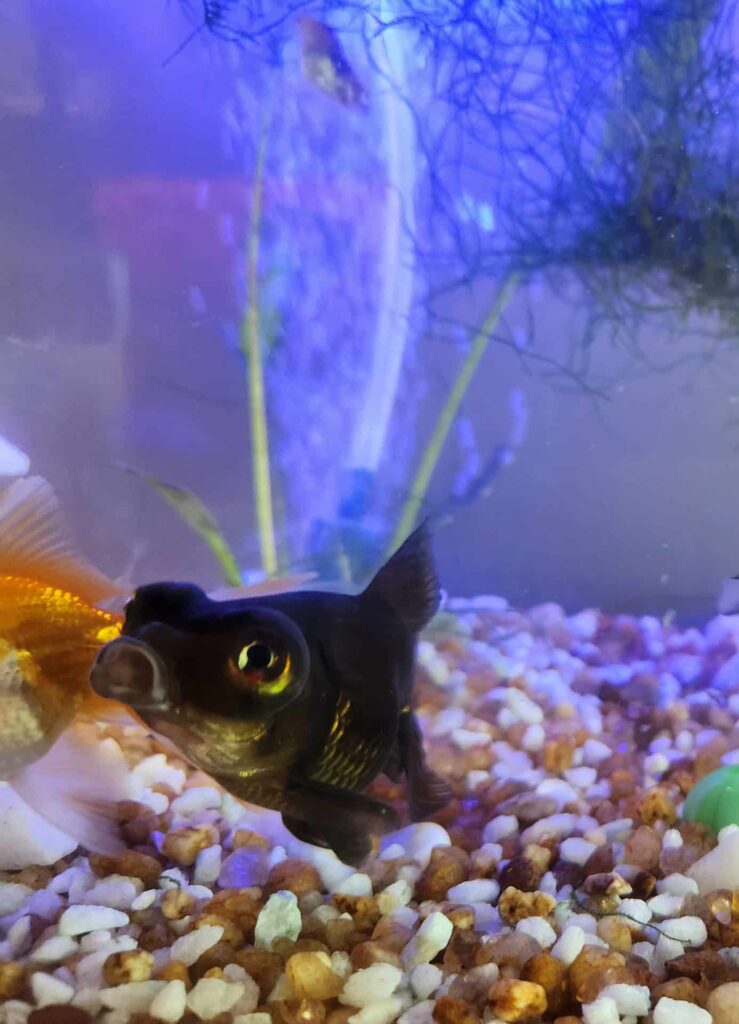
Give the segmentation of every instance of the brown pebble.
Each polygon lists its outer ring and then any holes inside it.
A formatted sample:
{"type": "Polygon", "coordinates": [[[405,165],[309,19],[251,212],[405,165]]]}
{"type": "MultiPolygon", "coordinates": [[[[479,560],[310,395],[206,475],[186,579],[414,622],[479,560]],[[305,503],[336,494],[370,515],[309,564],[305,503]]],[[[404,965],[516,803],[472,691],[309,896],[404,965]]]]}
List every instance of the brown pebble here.
{"type": "Polygon", "coordinates": [[[441,1024],[478,1024],[480,1017],[475,1007],[462,999],[446,995],[438,998],[435,1003],[433,1011],[433,1018],[441,1024]]]}
{"type": "Polygon", "coordinates": [[[328,955],[316,952],[297,952],[286,961],[285,970],[295,997],[301,999],[327,1000],[337,997],[343,988],[343,980],[333,970],[328,955]]]}
{"type": "Polygon", "coordinates": [[[514,888],[523,892],[532,892],[536,890],[543,873],[533,861],[522,855],[512,857],[501,871],[499,877],[501,889],[514,888]]]}
{"type": "Polygon", "coordinates": [[[660,820],[670,825],[674,824],[677,819],[677,812],[673,802],[663,787],[656,786],[644,792],[637,805],[638,816],[643,824],[651,826],[660,820]]]}
{"type": "Polygon", "coordinates": [[[568,737],[563,736],[545,743],[543,751],[542,762],[546,771],[556,774],[560,774],[572,767],[576,746],[573,740],[568,737]]]}
{"type": "Polygon", "coordinates": [[[627,923],[612,916],[607,916],[600,919],[597,924],[597,935],[608,943],[609,949],[624,953],[630,951],[632,944],[632,933],[627,923]]]}
{"type": "Polygon", "coordinates": [[[703,1006],[705,1001],[702,989],[694,980],[686,977],[672,978],[653,989],[652,997],[655,1004],[662,997],[683,1001],[703,1006]]]}
{"type": "Polygon", "coordinates": [[[530,959],[541,952],[541,948],[538,942],[530,936],[523,933],[513,932],[496,937],[485,943],[480,947],[476,956],[476,966],[491,963],[495,963],[502,969],[509,966],[519,969],[530,959]]]}
{"type": "Polygon", "coordinates": [[[267,878],[265,893],[271,894],[279,890],[290,891],[297,895],[314,890],[321,890],[322,886],[320,876],[317,871],[311,864],[297,858],[287,858],[272,867],[267,878]]]}
{"type": "Polygon", "coordinates": [[[498,908],[501,919],[509,924],[514,925],[523,919],[536,916],[545,918],[556,909],[556,900],[550,895],[541,891],[527,892],[521,891],[509,885],[501,894],[498,903],[498,908]]]}
{"type": "Polygon", "coordinates": [[[721,984],[709,994],[706,1003],[706,1008],[713,1018],[713,1024],[739,1024],[739,982],[721,984]]]}
{"type": "Polygon", "coordinates": [[[215,829],[209,825],[193,827],[186,827],[169,832],[166,836],[162,845],[162,852],[179,866],[193,866],[200,851],[215,844],[219,838],[215,829]]]}
{"type": "Polygon", "coordinates": [[[269,849],[270,845],[269,840],[260,834],[248,829],[240,828],[236,828],[231,835],[231,844],[233,849],[237,849],[249,846],[255,846],[264,849],[269,849]]]}
{"type": "Polygon", "coordinates": [[[347,1024],[350,1017],[357,1013],[357,1008],[340,1006],[330,1011],[326,1019],[326,1024],[347,1024]]]}
{"type": "Polygon", "coordinates": [[[250,948],[237,951],[234,956],[234,961],[241,966],[253,979],[259,987],[261,1000],[265,1000],[271,992],[283,970],[283,961],[280,956],[272,952],[250,948]]]}
{"type": "Polygon", "coordinates": [[[555,957],[547,953],[534,955],[524,966],[521,973],[522,980],[533,982],[541,986],[546,994],[548,1012],[552,1014],[560,1013],[566,1008],[570,998],[567,966],[555,957]]]}
{"type": "Polygon", "coordinates": [[[88,1012],[82,1009],[64,1004],[52,1004],[32,1011],[28,1017],[27,1024],[91,1024],[92,1018],[88,1012]]]}
{"type": "Polygon", "coordinates": [[[215,967],[222,968],[230,963],[234,962],[234,951],[233,947],[226,943],[220,941],[202,954],[195,964],[190,966],[189,972],[193,982],[200,980],[211,968],[215,967]]]}
{"type": "Polygon", "coordinates": [[[0,1000],[14,999],[19,995],[23,987],[25,976],[25,969],[22,963],[14,961],[10,961],[5,963],[0,963],[0,1000]]]}
{"type": "Polygon", "coordinates": [[[687,977],[699,983],[706,982],[713,986],[727,982],[739,980],[739,968],[733,966],[721,957],[715,950],[709,949],[688,952],[667,962],[664,969],[671,978],[687,977]]]}
{"type": "Polygon", "coordinates": [[[493,1010],[497,1017],[504,1021],[511,1022],[523,1022],[533,1020],[545,1013],[547,1006],[546,993],[542,986],[536,983],[513,979],[498,981],[492,985],[489,992],[488,998],[493,1010]]]}
{"type": "Polygon", "coordinates": [[[570,965],[569,977],[573,996],[580,1003],[593,1002],[602,989],[611,984],[631,982],[631,975],[622,954],[608,951],[594,946],[586,946],[570,965]]]}
{"type": "Polygon", "coordinates": [[[98,876],[103,877],[113,874],[118,874],[138,878],[150,889],[155,886],[161,874],[163,867],[159,860],[152,856],[134,851],[129,850],[117,855],[91,855],[89,859],[90,867],[98,876]]]}
{"type": "Polygon", "coordinates": [[[433,900],[438,902],[444,898],[449,888],[468,879],[470,863],[469,855],[463,850],[455,846],[440,846],[433,849],[427,866],[417,881],[415,888],[415,895],[418,900],[433,900]]]}
{"type": "Polygon", "coordinates": [[[166,890],[162,896],[160,903],[160,909],[163,916],[169,920],[178,920],[191,914],[195,907],[197,902],[193,896],[181,889],[175,887],[166,890]]]}
{"type": "Polygon", "coordinates": [[[323,1002],[313,999],[293,999],[277,1001],[277,1009],[286,1024],[323,1024],[326,1017],[326,1008],[323,1002]]]}
{"type": "Polygon", "coordinates": [[[661,841],[651,827],[642,824],[629,837],[625,845],[624,862],[650,871],[658,866],[662,845],[661,841]]]}
{"type": "Polygon", "coordinates": [[[223,927],[223,933],[220,941],[235,947],[240,947],[244,945],[245,938],[244,931],[231,919],[212,913],[205,913],[196,920],[194,924],[194,929],[212,925],[223,927]]]}
{"type": "Polygon", "coordinates": [[[158,971],[156,975],[156,980],[171,981],[178,980],[183,982],[188,992],[192,984],[187,966],[182,962],[178,960],[171,960],[158,971]]]}
{"type": "Polygon", "coordinates": [[[392,964],[397,967],[401,966],[399,954],[387,948],[380,943],[372,940],[368,940],[355,945],[350,954],[353,967],[357,970],[365,968],[379,962],[392,964]]]}
{"type": "Polygon", "coordinates": [[[103,964],[103,977],[107,985],[112,986],[133,982],[147,981],[151,979],[154,965],[154,956],[149,952],[142,949],[136,949],[110,954],[103,964]]]}

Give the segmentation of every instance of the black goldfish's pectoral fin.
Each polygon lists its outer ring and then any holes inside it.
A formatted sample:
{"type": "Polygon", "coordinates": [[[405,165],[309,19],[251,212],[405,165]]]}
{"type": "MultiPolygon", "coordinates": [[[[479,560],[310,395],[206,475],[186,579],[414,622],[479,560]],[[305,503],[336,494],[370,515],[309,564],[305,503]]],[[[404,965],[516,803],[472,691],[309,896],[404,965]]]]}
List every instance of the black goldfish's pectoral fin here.
{"type": "Polygon", "coordinates": [[[414,633],[418,632],[431,620],[438,610],[441,602],[441,592],[433,561],[428,523],[424,521],[405,541],[378,572],[362,595],[367,600],[379,597],[394,610],[407,627],[414,633]]]}
{"type": "Polygon", "coordinates": [[[292,815],[282,814],[282,820],[285,827],[296,838],[303,842],[316,846],[326,848],[329,844],[325,837],[319,829],[310,823],[292,815]]]}
{"type": "Polygon", "coordinates": [[[419,821],[428,817],[449,803],[453,794],[450,786],[427,763],[420,728],[414,712],[409,710],[401,714],[399,729],[399,739],[407,782],[409,815],[412,821],[419,821]]]}
{"type": "MultiPolygon", "coordinates": [[[[400,826],[400,820],[394,809],[389,805],[362,794],[340,789],[310,780],[296,780],[292,780],[286,792],[293,806],[299,810],[300,822],[298,826],[303,834],[293,833],[299,838],[309,834],[325,840],[319,845],[328,845],[344,863],[357,867],[372,851],[374,837],[386,834],[400,826]]],[[[291,825],[285,822],[287,828],[293,832],[291,825]]],[[[311,838],[304,841],[316,842],[311,838]]],[[[296,820],[291,816],[290,821],[296,820]]]]}

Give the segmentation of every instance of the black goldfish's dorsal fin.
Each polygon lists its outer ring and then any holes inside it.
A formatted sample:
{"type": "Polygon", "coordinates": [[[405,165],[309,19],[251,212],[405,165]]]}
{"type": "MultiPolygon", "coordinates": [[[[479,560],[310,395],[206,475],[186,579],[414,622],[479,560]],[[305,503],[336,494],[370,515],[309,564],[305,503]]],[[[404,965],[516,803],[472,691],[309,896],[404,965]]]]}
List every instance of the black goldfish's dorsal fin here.
{"type": "Polygon", "coordinates": [[[425,520],[405,541],[377,573],[364,592],[363,598],[379,597],[392,608],[410,630],[417,633],[431,620],[438,610],[441,599],[440,587],[433,561],[430,530],[425,520]]]}
{"type": "Polygon", "coordinates": [[[138,587],[126,608],[126,628],[131,631],[154,621],[176,625],[196,614],[210,604],[210,600],[205,592],[196,584],[171,582],[159,582],[138,587]]]}

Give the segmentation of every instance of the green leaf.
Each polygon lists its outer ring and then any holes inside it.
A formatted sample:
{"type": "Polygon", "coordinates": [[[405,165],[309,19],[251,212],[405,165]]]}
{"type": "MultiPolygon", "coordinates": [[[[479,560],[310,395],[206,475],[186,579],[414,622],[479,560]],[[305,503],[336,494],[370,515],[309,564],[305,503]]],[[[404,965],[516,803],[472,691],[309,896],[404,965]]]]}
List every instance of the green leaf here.
{"type": "Polygon", "coordinates": [[[204,540],[221,566],[225,581],[230,586],[239,586],[242,580],[236,559],[212,514],[200,499],[191,491],[167,483],[130,467],[124,467],[126,471],[146,482],[174,510],[188,526],[204,540]]]}

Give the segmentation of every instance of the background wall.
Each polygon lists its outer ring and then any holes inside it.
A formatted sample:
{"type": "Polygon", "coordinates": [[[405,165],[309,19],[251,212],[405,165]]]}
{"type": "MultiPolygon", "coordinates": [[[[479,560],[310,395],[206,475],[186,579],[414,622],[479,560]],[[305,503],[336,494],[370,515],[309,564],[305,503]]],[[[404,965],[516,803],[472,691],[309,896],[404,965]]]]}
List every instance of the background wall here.
{"type": "MultiPolygon", "coordinates": [[[[85,0],[62,15],[53,0],[12,0],[0,42],[0,431],[29,452],[34,470],[51,478],[63,497],[81,544],[93,559],[114,576],[132,568],[137,581],[172,575],[216,583],[219,575],[210,555],[160,501],[120,468],[127,463],[197,490],[210,503],[229,536],[240,537],[244,564],[257,560],[249,492],[248,440],[240,363],[224,341],[223,324],[234,311],[215,237],[239,163],[223,154],[221,112],[229,74],[194,44],[164,69],[161,64],[188,29],[176,5],[137,0],[121,7],[85,0]],[[108,214],[122,183],[149,182],[140,234],[141,244],[121,260],[108,214]],[[193,214],[192,191],[207,181],[220,199],[210,220],[193,214]],[[193,284],[208,295],[205,312],[192,302],[193,284]]],[[[739,573],[739,427],[731,426],[739,400],[739,360],[732,346],[721,347],[705,365],[691,357],[698,347],[698,326],[675,343],[650,326],[649,348],[658,363],[686,363],[673,371],[629,372],[604,400],[523,371],[515,353],[491,346],[465,406],[483,450],[491,449],[506,429],[508,392],[521,387],[530,411],[529,432],[515,464],[498,478],[489,497],[459,512],[436,538],[440,568],[446,589],[459,594],[499,593],[521,604],[556,599],[572,609],[593,603],[608,609],[710,615],[720,577],[739,573]]],[[[417,438],[428,434],[459,356],[448,343],[421,338],[414,352],[423,394],[415,412],[417,438]]],[[[575,328],[575,312],[545,290],[534,301],[537,346],[556,350],[575,328]]],[[[597,356],[603,375],[617,377],[624,358],[604,337],[597,356]]],[[[456,470],[457,449],[449,444],[434,484],[444,494],[456,470]]],[[[507,318],[513,330],[526,326],[528,311],[516,300],[507,318]]],[[[295,408],[295,437],[311,427],[295,408]]],[[[321,388],[320,374],[305,387],[321,388]]]]}

